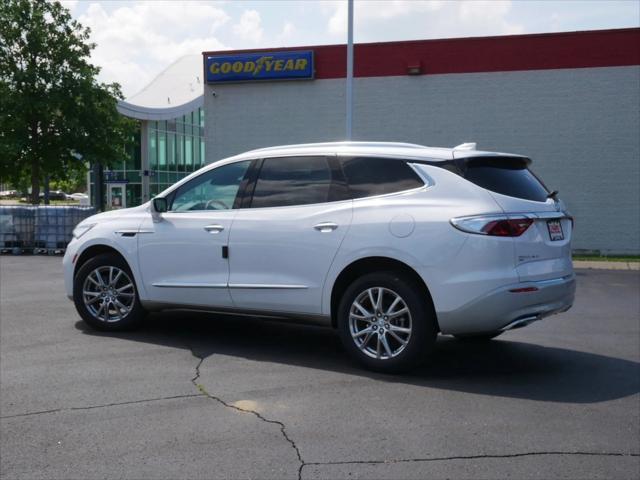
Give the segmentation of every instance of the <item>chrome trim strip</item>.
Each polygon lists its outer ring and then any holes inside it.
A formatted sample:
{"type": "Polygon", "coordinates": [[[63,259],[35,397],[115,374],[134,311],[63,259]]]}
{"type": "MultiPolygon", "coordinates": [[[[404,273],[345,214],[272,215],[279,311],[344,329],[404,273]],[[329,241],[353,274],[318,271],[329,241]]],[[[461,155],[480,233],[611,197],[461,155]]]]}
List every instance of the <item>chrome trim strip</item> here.
{"type": "Polygon", "coordinates": [[[167,282],[158,282],[151,285],[160,288],[227,288],[250,289],[306,289],[309,287],[302,285],[265,284],[217,284],[213,283],[167,282]]]}
{"type": "Polygon", "coordinates": [[[152,230],[142,230],[131,228],[133,229],[123,229],[115,231],[114,233],[120,235],[131,234],[135,235],[137,234],[141,234],[154,233],[154,231],[152,230]]]}
{"type": "Polygon", "coordinates": [[[159,288],[227,288],[227,284],[219,284],[197,283],[183,283],[173,282],[175,283],[167,282],[158,282],[151,285],[159,288]]]}
{"type": "Polygon", "coordinates": [[[253,289],[307,289],[308,287],[304,285],[298,285],[276,284],[229,284],[228,287],[230,288],[253,289]]]}
{"type": "Polygon", "coordinates": [[[530,283],[537,286],[544,288],[545,287],[564,284],[569,283],[575,280],[575,274],[571,274],[566,276],[552,279],[542,280],[527,282],[525,283],[530,283]]]}

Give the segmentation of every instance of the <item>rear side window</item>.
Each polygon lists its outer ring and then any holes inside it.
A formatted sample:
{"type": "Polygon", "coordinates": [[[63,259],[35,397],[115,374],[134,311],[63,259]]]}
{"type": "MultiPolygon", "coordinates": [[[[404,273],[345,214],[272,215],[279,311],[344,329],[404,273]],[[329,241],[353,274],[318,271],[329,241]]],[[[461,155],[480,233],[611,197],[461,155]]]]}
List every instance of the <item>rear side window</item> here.
{"type": "Polygon", "coordinates": [[[265,158],[259,173],[252,199],[251,208],[259,208],[300,205],[329,202],[332,180],[332,173],[326,157],[281,157],[283,158],[265,158]]]}
{"type": "Polygon", "coordinates": [[[353,198],[360,198],[399,192],[420,187],[425,184],[415,172],[405,161],[398,159],[368,157],[342,158],[342,167],[353,198]]]}
{"type": "Polygon", "coordinates": [[[490,159],[474,160],[468,164],[464,173],[464,178],[481,187],[500,194],[523,199],[541,202],[546,202],[549,192],[542,182],[528,169],[525,161],[497,158],[499,159],[490,159]]]}

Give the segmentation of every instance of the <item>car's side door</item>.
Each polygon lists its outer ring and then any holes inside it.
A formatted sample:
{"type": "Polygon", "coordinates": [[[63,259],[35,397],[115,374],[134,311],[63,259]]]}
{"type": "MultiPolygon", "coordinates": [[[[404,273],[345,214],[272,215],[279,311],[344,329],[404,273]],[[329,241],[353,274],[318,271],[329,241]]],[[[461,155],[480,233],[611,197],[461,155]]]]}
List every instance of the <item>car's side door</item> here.
{"type": "Polygon", "coordinates": [[[250,310],[320,314],[323,286],[328,270],[351,223],[352,203],[337,160],[330,156],[292,156],[262,159],[248,204],[239,210],[234,222],[229,240],[230,271],[229,286],[235,307],[250,310]]]}
{"type": "Polygon", "coordinates": [[[140,228],[145,233],[138,236],[138,259],[144,286],[150,301],[167,304],[215,307],[232,307],[232,301],[227,287],[229,272],[227,249],[229,234],[233,220],[237,212],[237,198],[242,183],[252,163],[248,160],[224,165],[205,172],[182,185],[167,196],[169,211],[162,213],[159,221],[154,221],[150,216],[140,228]]]}

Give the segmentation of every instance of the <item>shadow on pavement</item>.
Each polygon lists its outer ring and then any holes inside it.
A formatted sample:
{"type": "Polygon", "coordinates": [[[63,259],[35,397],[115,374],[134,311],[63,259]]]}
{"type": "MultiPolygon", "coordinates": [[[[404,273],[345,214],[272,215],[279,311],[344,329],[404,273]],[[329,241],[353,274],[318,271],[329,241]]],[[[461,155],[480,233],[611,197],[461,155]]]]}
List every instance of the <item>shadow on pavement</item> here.
{"type": "Polygon", "coordinates": [[[597,354],[498,339],[484,344],[472,344],[460,342],[445,336],[439,338],[436,350],[425,366],[404,375],[383,375],[362,370],[351,361],[342,348],[337,334],[328,328],[297,325],[253,318],[223,316],[190,312],[175,311],[152,314],[141,329],[133,332],[104,333],[92,331],[79,320],[75,327],[89,335],[117,338],[190,350],[200,358],[216,354],[358,375],[384,382],[415,385],[496,396],[565,403],[593,403],[626,397],[640,391],[640,363],[597,354]]]}

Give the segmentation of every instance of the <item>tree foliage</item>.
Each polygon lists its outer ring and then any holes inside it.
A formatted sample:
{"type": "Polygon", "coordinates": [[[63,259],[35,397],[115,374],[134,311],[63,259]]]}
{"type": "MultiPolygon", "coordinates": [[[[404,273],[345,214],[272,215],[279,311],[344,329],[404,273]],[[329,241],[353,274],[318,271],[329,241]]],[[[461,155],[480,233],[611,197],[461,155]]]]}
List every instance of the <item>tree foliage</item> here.
{"type": "Polygon", "coordinates": [[[86,169],[85,162],[94,160],[107,166],[125,157],[125,144],[131,136],[136,123],[120,115],[116,110],[117,100],[122,97],[118,83],[106,84],[98,81],[99,68],[91,64],[89,57],[95,45],[89,42],[90,31],[72,18],[68,10],[59,3],[40,0],[1,0],[0,5],[0,178],[16,185],[30,177],[33,203],[38,203],[40,186],[47,175],[52,181],[63,180],[73,172],[86,169]]]}

